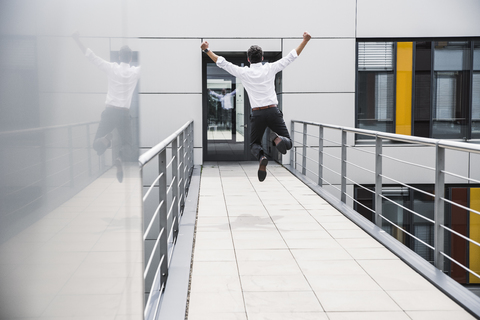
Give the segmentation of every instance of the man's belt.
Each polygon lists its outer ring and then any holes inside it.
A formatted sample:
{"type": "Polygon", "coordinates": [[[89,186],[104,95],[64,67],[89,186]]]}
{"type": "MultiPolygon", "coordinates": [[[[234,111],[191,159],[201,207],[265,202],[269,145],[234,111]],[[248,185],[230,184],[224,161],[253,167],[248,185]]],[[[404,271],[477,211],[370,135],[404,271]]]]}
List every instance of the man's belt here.
{"type": "Polygon", "coordinates": [[[252,111],[254,111],[266,109],[276,107],[278,106],[274,104],[271,105],[265,106],[260,107],[252,108],[252,111]]]}

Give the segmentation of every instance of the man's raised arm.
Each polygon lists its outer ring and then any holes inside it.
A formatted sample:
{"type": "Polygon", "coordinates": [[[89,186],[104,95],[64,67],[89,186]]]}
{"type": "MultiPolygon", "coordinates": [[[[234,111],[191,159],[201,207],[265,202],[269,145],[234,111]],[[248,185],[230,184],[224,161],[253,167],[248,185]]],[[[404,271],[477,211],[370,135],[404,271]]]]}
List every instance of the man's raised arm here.
{"type": "MultiPolygon", "coordinates": [[[[215,53],[210,50],[209,49],[206,53],[216,64],[218,57],[215,53]]],[[[205,50],[209,48],[209,43],[206,41],[205,41],[201,44],[201,48],[205,53],[205,50]]]]}
{"type": "Polygon", "coordinates": [[[80,40],[79,37],[79,32],[77,31],[72,34],[73,41],[74,40],[84,55],[86,52],[86,48],[80,40]]]}
{"type": "Polygon", "coordinates": [[[306,45],[311,38],[311,36],[308,32],[304,32],[303,36],[303,40],[300,44],[296,49],[297,55],[301,55],[300,54],[303,50],[306,45]]]}

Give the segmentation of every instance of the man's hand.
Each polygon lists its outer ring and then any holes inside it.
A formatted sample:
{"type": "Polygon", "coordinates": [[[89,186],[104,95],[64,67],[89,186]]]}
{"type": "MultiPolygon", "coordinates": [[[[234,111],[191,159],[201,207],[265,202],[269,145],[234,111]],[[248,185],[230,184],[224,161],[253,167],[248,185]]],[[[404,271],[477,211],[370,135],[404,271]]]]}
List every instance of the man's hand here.
{"type": "Polygon", "coordinates": [[[311,38],[311,36],[308,32],[304,32],[303,35],[303,39],[299,46],[296,49],[297,55],[301,55],[300,54],[303,50],[306,45],[311,38]]]}
{"type": "MultiPolygon", "coordinates": [[[[207,54],[216,64],[218,57],[218,56],[210,50],[207,54]]],[[[201,45],[201,47],[202,51],[208,48],[209,48],[209,43],[206,41],[204,41],[201,45]]]]}
{"type": "Polygon", "coordinates": [[[303,39],[308,42],[311,38],[311,36],[308,32],[304,32],[303,35],[303,39]]]}
{"type": "Polygon", "coordinates": [[[86,48],[80,40],[80,35],[78,31],[76,31],[71,35],[74,41],[75,41],[82,52],[84,55],[86,52],[86,48]]]}
{"type": "Polygon", "coordinates": [[[209,43],[206,41],[204,41],[201,45],[201,47],[202,51],[208,48],[209,48],[209,43]]]}

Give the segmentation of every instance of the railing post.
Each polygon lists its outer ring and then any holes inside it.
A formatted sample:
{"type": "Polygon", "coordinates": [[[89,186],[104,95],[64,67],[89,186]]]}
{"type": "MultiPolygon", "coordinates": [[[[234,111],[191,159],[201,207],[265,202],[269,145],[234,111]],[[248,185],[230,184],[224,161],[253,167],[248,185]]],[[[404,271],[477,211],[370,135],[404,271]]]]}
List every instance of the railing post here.
{"type": "Polygon", "coordinates": [[[194,162],[194,125],[193,121],[190,125],[190,161],[190,170],[193,170],[194,162]]]}
{"type": "Polygon", "coordinates": [[[347,140],[347,133],[346,131],[342,129],[342,135],[341,156],[341,201],[346,204],[346,178],[347,162],[346,164],[347,158],[347,150],[346,146],[347,140]]]}
{"type": "Polygon", "coordinates": [[[302,151],[302,174],[305,175],[306,175],[306,165],[307,141],[307,125],[305,122],[303,125],[303,142],[302,151]]]}
{"type": "Polygon", "coordinates": [[[191,122],[186,131],[187,136],[186,139],[186,147],[185,145],[187,158],[186,163],[187,172],[186,176],[189,176],[191,168],[193,167],[194,150],[193,145],[194,141],[193,140],[193,122],[192,124],[191,122]]]}
{"type": "Polygon", "coordinates": [[[178,233],[179,206],[179,181],[180,183],[178,168],[179,162],[178,141],[177,143],[178,137],[176,137],[172,142],[171,147],[172,145],[172,181],[173,185],[171,186],[172,190],[172,202],[173,200],[172,206],[173,238],[174,243],[178,233]]]}
{"type": "Polygon", "coordinates": [[[318,184],[321,188],[323,185],[323,148],[324,144],[323,140],[324,134],[324,130],[323,126],[320,125],[319,128],[319,145],[318,164],[318,184]]]}
{"type": "Polygon", "coordinates": [[[437,141],[436,148],[435,182],[434,218],[435,222],[434,227],[434,245],[435,249],[434,254],[434,261],[435,267],[443,272],[444,270],[444,258],[440,252],[444,252],[444,233],[441,226],[444,225],[445,217],[444,213],[445,207],[443,199],[445,195],[445,179],[444,175],[445,163],[445,149],[439,146],[437,141]]]}
{"type": "Polygon", "coordinates": [[[375,224],[381,228],[382,224],[382,218],[381,220],[382,212],[382,183],[383,185],[382,178],[382,144],[383,140],[377,134],[376,138],[375,159],[375,224]]]}
{"type": "Polygon", "coordinates": [[[295,146],[295,141],[294,137],[295,133],[295,122],[293,121],[291,121],[291,126],[290,135],[292,142],[292,148],[290,152],[290,164],[293,169],[296,169],[295,156],[296,151],[295,146]]]}
{"type": "Polygon", "coordinates": [[[179,171],[179,191],[180,197],[181,199],[179,204],[180,206],[180,213],[184,212],[183,211],[185,200],[185,178],[186,174],[185,173],[188,167],[185,162],[185,155],[186,151],[185,144],[184,138],[185,140],[185,133],[188,129],[184,130],[181,134],[180,132],[179,139],[180,144],[179,149],[180,149],[179,156],[179,160],[178,160],[180,168],[179,171]]]}
{"type": "Polygon", "coordinates": [[[159,237],[161,237],[159,245],[159,261],[161,262],[163,256],[163,261],[160,267],[161,273],[161,277],[160,286],[159,290],[166,281],[168,274],[168,230],[169,232],[167,217],[167,212],[168,208],[167,203],[167,179],[166,156],[166,148],[160,152],[158,156],[159,174],[161,176],[158,182],[159,186],[159,203],[163,203],[159,211],[159,221],[160,225],[159,228],[160,232],[159,237]]]}

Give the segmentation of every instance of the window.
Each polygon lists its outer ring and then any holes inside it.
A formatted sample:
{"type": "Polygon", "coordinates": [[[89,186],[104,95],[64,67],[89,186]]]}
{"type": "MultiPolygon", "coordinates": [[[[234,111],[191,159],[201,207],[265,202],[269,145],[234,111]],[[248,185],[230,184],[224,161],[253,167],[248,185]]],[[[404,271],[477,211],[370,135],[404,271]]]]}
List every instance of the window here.
{"type": "Polygon", "coordinates": [[[393,132],[394,98],[393,44],[392,42],[385,43],[373,42],[371,43],[360,43],[358,47],[358,106],[357,119],[359,128],[373,130],[389,132],[393,132]]]}
{"type": "Polygon", "coordinates": [[[472,116],[471,135],[472,139],[480,139],[480,41],[474,41],[473,66],[472,89],[472,116]]]}
{"type": "MultiPolygon", "coordinates": [[[[357,42],[356,128],[442,139],[480,139],[480,40],[470,41],[447,40],[437,41],[426,41],[396,42],[357,42]],[[409,45],[409,51],[403,50],[409,45]]],[[[359,136],[358,139],[370,138],[365,136],[359,136]]]]}
{"type": "Polygon", "coordinates": [[[463,139],[467,138],[467,114],[469,100],[468,93],[469,71],[468,42],[463,41],[461,42],[435,42],[434,53],[434,59],[433,116],[432,137],[446,139],[452,138],[463,139]]]}

